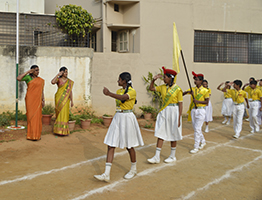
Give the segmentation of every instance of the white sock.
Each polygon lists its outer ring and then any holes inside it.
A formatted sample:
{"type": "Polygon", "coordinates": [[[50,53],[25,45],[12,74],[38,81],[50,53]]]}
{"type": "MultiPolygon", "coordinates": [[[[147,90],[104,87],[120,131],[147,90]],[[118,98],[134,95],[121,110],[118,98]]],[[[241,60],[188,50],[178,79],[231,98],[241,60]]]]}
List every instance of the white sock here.
{"type": "Polygon", "coordinates": [[[103,172],[107,175],[110,175],[110,171],[111,169],[112,163],[108,163],[107,161],[105,168],[105,172],[103,172]]]}
{"type": "Polygon", "coordinates": [[[131,162],[131,170],[132,170],[136,171],[136,162],[131,162]]]}
{"type": "Polygon", "coordinates": [[[159,159],[160,159],[160,156],[161,148],[158,148],[157,146],[156,151],[155,157],[159,159]]]}
{"type": "Polygon", "coordinates": [[[171,147],[171,152],[170,157],[175,158],[176,147],[171,147]]]}
{"type": "Polygon", "coordinates": [[[228,122],[230,122],[231,118],[230,116],[228,119],[228,122]]]}
{"type": "Polygon", "coordinates": [[[228,117],[224,116],[225,120],[227,120],[227,118],[228,117]]]}
{"type": "Polygon", "coordinates": [[[206,125],[206,129],[208,129],[208,125],[206,125]]]}

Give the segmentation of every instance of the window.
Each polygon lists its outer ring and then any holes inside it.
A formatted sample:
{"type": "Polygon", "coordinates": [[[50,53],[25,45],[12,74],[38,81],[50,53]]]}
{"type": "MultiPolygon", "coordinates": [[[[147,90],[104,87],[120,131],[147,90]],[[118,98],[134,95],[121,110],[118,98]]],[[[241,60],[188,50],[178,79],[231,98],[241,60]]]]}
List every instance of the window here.
{"type": "Polygon", "coordinates": [[[97,51],[96,46],[97,46],[96,43],[96,32],[91,32],[93,33],[89,33],[89,47],[94,49],[94,51],[97,51]]]}
{"type": "Polygon", "coordinates": [[[34,37],[33,38],[34,42],[33,40],[33,45],[37,46],[41,46],[43,42],[42,41],[42,31],[33,31],[33,35],[34,37]]]}
{"type": "Polygon", "coordinates": [[[202,62],[225,63],[241,63],[258,64],[262,64],[262,35],[256,34],[239,33],[223,32],[201,31],[195,31],[194,40],[194,62],[202,62]]]}
{"type": "Polygon", "coordinates": [[[119,12],[119,5],[118,4],[114,4],[114,11],[119,12]]]}
{"type": "Polygon", "coordinates": [[[122,31],[118,32],[112,31],[111,34],[111,51],[115,52],[119,51],[117,52],[128,52],[129,50],[129,31],[122,31]]]}
{"type": "Polygon", "coordinates": [[[120,32],[119,33],[119,47],[118,51],[121,52],[128,52],[129,40],[128,41],[129,37],[129,34],[128,33],[130,32],[126,31],[122,31],[120,32]]]}

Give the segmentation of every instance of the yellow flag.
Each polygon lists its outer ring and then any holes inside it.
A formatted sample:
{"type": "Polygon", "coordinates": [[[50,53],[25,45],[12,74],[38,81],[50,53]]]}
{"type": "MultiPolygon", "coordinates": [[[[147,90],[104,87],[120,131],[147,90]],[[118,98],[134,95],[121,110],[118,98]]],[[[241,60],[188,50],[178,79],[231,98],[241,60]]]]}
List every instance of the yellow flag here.
{"type": "Polygon", "coordinates": [[[180,72],[179,63],[179,58],[181,49],[182,51],[181,47],[177,31],[175,21],[173,24],[173,70],[174,70],[178,73],[180,72]]]}

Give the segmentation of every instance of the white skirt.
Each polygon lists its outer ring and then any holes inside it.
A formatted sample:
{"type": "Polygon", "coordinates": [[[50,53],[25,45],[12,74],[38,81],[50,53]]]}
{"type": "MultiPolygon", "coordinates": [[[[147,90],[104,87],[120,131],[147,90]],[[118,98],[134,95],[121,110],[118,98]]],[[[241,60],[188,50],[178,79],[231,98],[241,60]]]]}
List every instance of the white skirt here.
{"type": "Polygon", "coordinates": [[[179,107],[177,106],[168,106],[158,114],[157,117],[155,128],[155,137],[162,139],[166,141],[175,141],[182,140],[182,117],[180,120],[180,127],[178,127],[179,113],[179,107]]]}
{"type": "Polygon", "coordinates": [[[224,99],[223,102],[221,112],[222,115],[227,116],[231,116],[233,112],[233,102],[232,98],[226,98],[228,99],[224,99]]]}
{"type": "Polygon", "coordinates": [[[138,123],[136,118],[133,112],[129,112],[131,113],[116,113],[114,116],[110,126],[105,137],[104,142],[106,144],[112,147],[127,148],[131,149],[130,148],[138,146],[142,146],[144,145],[142,137],[138,123]]]}
{"type": "Polygon", "coordinates": [[[211,100],[209,100],[208,106],[205,107],[206,113],[205,118],[205,122],[208,122],[213,121],[213,117],[212,116],[213,112],[211,100]]]}

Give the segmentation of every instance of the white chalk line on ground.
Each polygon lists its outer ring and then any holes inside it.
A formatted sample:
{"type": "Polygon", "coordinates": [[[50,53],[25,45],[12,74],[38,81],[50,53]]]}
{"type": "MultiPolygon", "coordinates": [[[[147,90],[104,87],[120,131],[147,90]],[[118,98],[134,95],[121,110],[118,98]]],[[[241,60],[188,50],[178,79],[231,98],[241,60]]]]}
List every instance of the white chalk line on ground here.
{"type": "Polygon", "coordinates": [[[203,187],[197,189],[197,190],[191,192],[187,195],[188,196],[182,197],[179,199],[185,200],[189,199],[194,196],[197,192],[204,190],[206,190],[211,186],[215,184],[217,184],[224,180],[225,179],[226,179],[230,178],[232,173],[242,171],[244,167],[248,167],[250,165],[254,163],[260,159],[262,159],[262,155],[261,155],[257,157],[253,160],[245,164],[239,166],[231,170],[229,170],[222,176],[217,179],[214,179],[216,180],[210,182],[203,187]]]}
{"type": "MultiPolygon", "coordinates": [[[[183,162],[187,160],[192,158],[194,156],[202,155],[207,154],[219,147],[223,146],[227,146],[235,148],[240,148],[245,150],[256,151],[261,153],[262,154],[262,150],[253,149],[247,148],[243,148],[236,146],[238,147],[229,144],[236,141],[237,140],[232,140],[226,143],[217,143],[217,145],[210,147],[203,151],[202,149],[199,153],[195,154],[192,154],[192,156],[175,161],[177,162],[166,164],[161,164],[156,167],[154,167],[150,168],[138,173],[137,176],[132,179],[132,180],[137,178],[137,177],[149,175],[152,173],[154,173],[166,167],[168,167],[176,165],[178,163],[183,162]]],[[[103,193],[104,191],[108,191],[113,189],[116,187],[120,186],[120,184],[125,182],[128,180],[122,179],[118,181],[116,181],[108,185],[98,188],[84,192],[83,191],[83,195],[80,196],[72,199],[73,200],[81,200],[86,198],[94,194],[99,193],[103,193]]],[[[248,163],[250,163],[250,164],[259,159],[262,158],[262,155],[261,155],[254,160],[248,163]]],[[[231,170],[229,170],[229,175],[235,170],[239,168],[240,167],[238,167],[231,170]]],[[[246,137],[254,135],[255,134],[248,134],[250,135],[243,136],[242,139],[243,139],[246,137]]],[[[246,165],[245,163],[241,169],[246,165]]],[[[219,180],[221,179],[217,179],[215,180],[219,180]]]]}
{"type": "MultiPolygon", "coordinates": [[[[3,185],[12,183],[27,180],[31,180],[39,176],[46,175],[53,173],[59,172],[65,170],[70,169],[83,165],[88,164],[92,162],[97,161],[101,159],[105,159],[106,157],[106,155],[105,155],[98,157],[88,160],[77,163],[67,166],[57,169],[53,169],[48,171],[36,172],[35,173],[26,175],[15,179],[9,180],[5,180],[0,182],[0,186],[3,185]]],[[[153,143],[148,145],[140,147],[137,147],[136,150],[140,150],[146,148],[147,148],[156,144],[157,143],[153,143]]],[[[128,153],[127,151],[123,151],[121,152],[115,153],[115,157],[117,156],[121,156],[128,153]]],[[[185,138],[189,137],[192,135],[187,135],[183,137],[185,138]]],[[[152,131],[149,129],[144,129],[147,131],[152,131]]]]}

